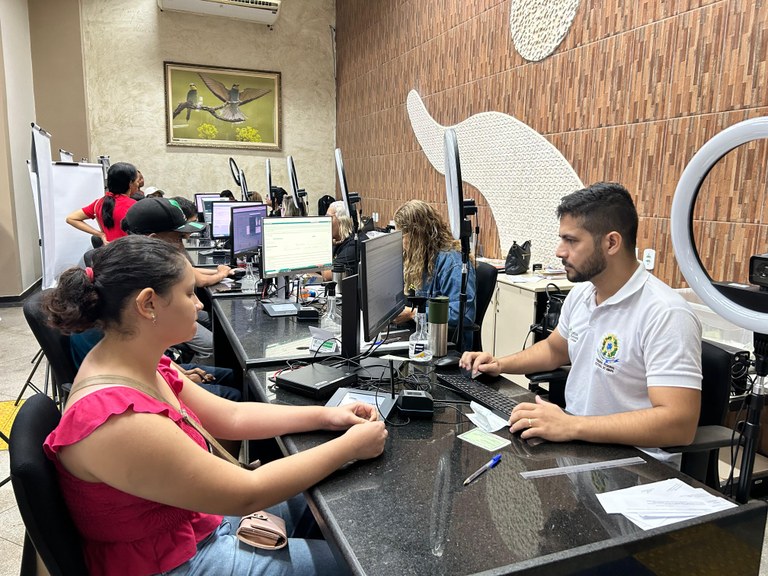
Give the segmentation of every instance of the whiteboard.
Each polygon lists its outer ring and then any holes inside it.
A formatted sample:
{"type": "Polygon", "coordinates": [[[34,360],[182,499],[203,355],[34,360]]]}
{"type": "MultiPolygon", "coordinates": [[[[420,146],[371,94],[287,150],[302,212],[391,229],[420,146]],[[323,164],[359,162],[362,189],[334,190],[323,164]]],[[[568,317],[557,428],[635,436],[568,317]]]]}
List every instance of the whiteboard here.
{"type": "Polygon", "coordinates": [[[84,233],[67,224],[66,217],[72,212],[86,206],[103,195],[104,187],[102,164],[53,163],[51,157],[50,134],[32,123],[31,153],[28,166],[36,210],[38,230],[40,238],[43,271],[42,288],[46,289],[55,286],[58,277],[65,269],[79,264],[84,253],[92,247],[89,234],[84,233]]]}
{"type": "MultiPolygon", "coordinates": [[[[83,232],[66,223],[66,216],[103,196],[103,173],[101,164],[87,164],[53,163],[51,185],[48,191],[41,194],[41,211],[44,223],[50,223],[45,229],[42,248],[44,256],[43,288],[53,287],[60,273],[70,267],[78,265],[84,253],[92,248],[91,235],[83,232]]],[[[93,227],[98,228],[98,223],[92,222],[93,227]]]]}

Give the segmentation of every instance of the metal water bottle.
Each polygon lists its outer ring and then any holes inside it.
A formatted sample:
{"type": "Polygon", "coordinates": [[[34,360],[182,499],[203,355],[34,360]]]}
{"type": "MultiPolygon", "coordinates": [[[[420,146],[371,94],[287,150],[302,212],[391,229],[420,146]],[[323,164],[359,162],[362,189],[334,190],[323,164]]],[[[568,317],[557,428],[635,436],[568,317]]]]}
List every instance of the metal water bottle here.
{"type": "Polygon", "coordinates": [[[448,319],[449,315],[449,298],[445,296],[437,296],[429,299],[428,306],[429,332],[429,345],[434,357],[441,357],[447,354],[448,319]]]}

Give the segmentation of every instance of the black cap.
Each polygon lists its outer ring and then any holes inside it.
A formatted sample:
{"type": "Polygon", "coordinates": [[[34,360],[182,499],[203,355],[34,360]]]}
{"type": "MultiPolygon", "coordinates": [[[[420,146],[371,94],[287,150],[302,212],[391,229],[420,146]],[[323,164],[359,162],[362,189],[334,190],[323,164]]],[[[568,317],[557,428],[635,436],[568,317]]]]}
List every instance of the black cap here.
{"type": "Polygon", "coordinates": [[[146,235],[171,231],[183,233],[192,233],[201,231],[206,225],[196,222],[188,222],[179,205],[174,201],[163,198],[149,197],[135,203],[128,211],[123,221],[122,226],[125,231],[132,234],[146,235]]]}

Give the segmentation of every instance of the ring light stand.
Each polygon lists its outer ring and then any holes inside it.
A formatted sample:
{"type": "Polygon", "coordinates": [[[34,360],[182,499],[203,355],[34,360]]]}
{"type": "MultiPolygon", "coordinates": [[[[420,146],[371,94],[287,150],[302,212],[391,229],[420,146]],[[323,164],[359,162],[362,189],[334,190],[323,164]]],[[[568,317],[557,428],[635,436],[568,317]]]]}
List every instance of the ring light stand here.
{"type": "Polygon", "coordinates": [[[296,174],[295,165],[292,156],[288,155],[286,159],[289,185],[294,206],[302,217],[307,216],[307,207],[304,199],[307,195],[305,190],[299,188],[296,174]]]}
{"type": "Polygon", "coordinates": [[[467,217],[477,213],[474,200],[464,200],[463,195],[459,151],[456,135],[454,129],[446,129],[445,134],[445,166],[446,192],[450,226],[454,239],[460,240],[462,260],[462,272],[459,305],[459,313],[455,341],[456,348],[460,356],[464,351],[464,319],[467,299],[466,288],[467,290],[470,247],[470,239],[472,232],[471,224],[467,217]]]}
{"type": "Polygon", "coordinates": [[[768,336],[764,332],[768,324],[768,313],[759,311],[768,309],[768,293],[751,286],[713,282],[703,267],[694,243],[692,225],[695,201],[704,180],[714,165],[728,153],[739,146],[755,140],[768,138],[768,116],[744,121],[726,129],[709,140],[694,156],[684,170],[675,192],[671,214],[671,231],[674,252],[683,275],[696,294],[714,311],[736,325],[754,332],[755,367],[757,378],[749,395],[747,417],[743,431],[745,442],[736,497],[737,502],[744,503],[748,501],[760,429],[760,416],[767,392],[765,379],[768,374],[768,336]]]}
{"type": "Polygon", "coordinates": [[[229,157],[229,164],[230,170],[236,185],[240,187],[241,193],[241,197],[242,201],[248,201],[250,196],[247,187],[245,176],[243,171],[239,169],[237,164],[233,157],[229,157]]]}

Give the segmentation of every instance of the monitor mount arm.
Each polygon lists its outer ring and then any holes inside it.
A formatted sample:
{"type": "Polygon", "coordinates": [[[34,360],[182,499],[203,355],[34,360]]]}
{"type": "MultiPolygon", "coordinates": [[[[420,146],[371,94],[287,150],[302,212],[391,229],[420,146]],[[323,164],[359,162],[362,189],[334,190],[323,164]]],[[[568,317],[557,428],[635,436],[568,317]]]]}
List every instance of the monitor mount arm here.
{"type": "Polygon", "coordinates": [[[459,299],[459,316],[457,320],[457,325],[455,339],[456,349],[460,355],[464,352],[464,320],[467,302],[467,292],[470,246],[470,241],[472,234],[472,226],[468,217],[477,214],[477,208],[473,199],[465,199],[461,208],[461,228],[460,237],[462,264],[462,270],[461,285],[459,299]]]}

